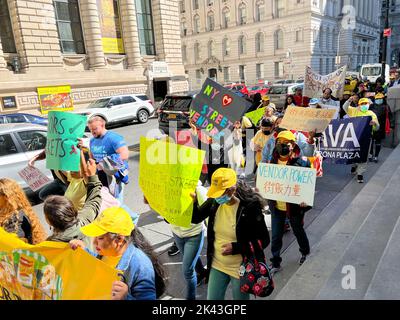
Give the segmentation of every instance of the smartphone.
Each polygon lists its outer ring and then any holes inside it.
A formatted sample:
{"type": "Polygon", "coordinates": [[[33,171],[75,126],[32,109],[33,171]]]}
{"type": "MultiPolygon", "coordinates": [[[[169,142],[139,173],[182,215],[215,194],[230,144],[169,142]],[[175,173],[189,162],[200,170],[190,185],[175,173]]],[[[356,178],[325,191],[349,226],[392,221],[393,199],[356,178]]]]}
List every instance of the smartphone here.
{"type": "Polygon", "coordinates": [[[83,146],[81,148],[82,152],[83,150],[84,157],[86,162],[88,162],[90,158],[90,153],[88,148],[83,146]]]}

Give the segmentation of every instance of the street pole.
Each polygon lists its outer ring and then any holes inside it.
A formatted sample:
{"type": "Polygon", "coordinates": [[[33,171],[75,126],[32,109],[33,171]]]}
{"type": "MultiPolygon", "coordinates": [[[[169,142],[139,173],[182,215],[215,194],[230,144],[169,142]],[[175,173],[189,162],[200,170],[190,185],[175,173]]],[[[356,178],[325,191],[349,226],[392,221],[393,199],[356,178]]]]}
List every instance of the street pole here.
{"type": "MultiPolygon", "coordinates": [[[[386,66],[387,60],[386,62],[388,39],[388,37],[383,36],[383,41],[382,60],[382,67],[381,76],[384,82],[386,82],[385,76],[386,72],[386,66]]],[[[385,0],[386,4],[385,13],[385,25],[384,29],[388,29],[389,27],[389,10],[390,0],[385,0]]]]}
{"type": "Polygon", "coordinates": [[[339,69],[340,65],[339,50],[340,43],[340,39],[342,28],[340,24],[339,29],[338,38],[337,45],[337,49],[336,62],[337,68],[335,69],[339,69]]]}

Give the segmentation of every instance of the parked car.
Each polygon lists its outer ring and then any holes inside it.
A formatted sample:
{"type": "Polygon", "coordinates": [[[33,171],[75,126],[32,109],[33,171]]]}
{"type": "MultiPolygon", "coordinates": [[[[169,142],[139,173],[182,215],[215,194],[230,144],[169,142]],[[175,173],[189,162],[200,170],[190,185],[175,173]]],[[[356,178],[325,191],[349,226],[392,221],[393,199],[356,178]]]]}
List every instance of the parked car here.
{"type": "Polygon", "coordinates": [[[297,88],[304,88],[304,84],[300,84],[299,83],[295,84],[285,84],[275,85],[271,86],[271,87],[268,94],[270,98],[270,102],[275,104],[278,107],[284,107],[286,98],[289,95],[294,95],[297,88]]]}
{"type": "Polygon", "coordinates": [[[249,92],[250,97],[252,97],[254,94],[259,93],[262,95],[260,96],[266,95],[268,93],[270,86],[259,84],[260,85],[255,85],[250,87],[249,92]]]}
{"type": "Polygon", "coordinates": [[[297,82],[295,80],[291,80],[287,79],[288,80],[279,80],[274,82],[274,85],[285,84],[292,84],[297,82]]]}
{"type": "Polygon", "coordinates": [[[49,119],[38,116],[30,114],[24,113],[14,113],[10,114],[6,114],[0,115],[0,124],[9,123],[29,123],[47,126],[48,122],[48,120],[49,119]]]}
{"type": "Polygon", "coordinates": [[[239,83],[231,83],[233,84],[228,84],[224,86],[227,89],[233,91],[238,91],[245,95],[249,96],[249,91],[245,84],[239,83]]]}
{"type": "MultiPolygon", "coordinates": [[[[28,161],[43,150],[46,146],[47,138],[47,128],[41,125],[27,124],[0,124],[0,177],[6,177],[15,180],[25,190],[30,193],[33,193],[26,183],[17,173],[20,171],[28,165],[28,161]]],[[[46,161],[38,161],[35,165],[37,168],[52,180],[53,178],[50,170],[46,169],[46,161]]]]}
{"type": "Polygon", "coordinates": [[[187,95],[167,95],[161,104],[157,111],[158,114],[159,128],[163,133],[168,134],[170,127],[178,129],[185,129],[190,128],[189,123],[189,112],[191,105],[192,101],[196,94],[192,93],[193,94],[188,93],[187,95]]]}
{"type": "Polygon", "coordinates": [[[148,121],[149,117],[153,115],[155,111],[152,102],[146,95],[138,94],[130,94],[128,95],[118,95],[99,99],[90,104],[86,109],[78,111],[75,113],[91,116],[98,115],[102,117],[106,120],[107,125],[126,122],[130,122],[137,119],[139,122],[144,123],[148,121]]]}

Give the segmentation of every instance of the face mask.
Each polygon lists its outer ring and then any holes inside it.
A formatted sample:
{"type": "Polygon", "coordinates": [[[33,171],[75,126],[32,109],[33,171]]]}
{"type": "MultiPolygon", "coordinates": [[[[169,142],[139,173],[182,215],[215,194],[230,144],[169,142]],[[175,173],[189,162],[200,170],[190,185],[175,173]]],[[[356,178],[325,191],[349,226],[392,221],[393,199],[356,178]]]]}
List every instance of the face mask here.
{"type": "Polygon", "coordinates": [[[231,199],[232,198],[227,195],[224,195],[218,198],[215,198],[216,202],[221,205],[228,203],[231,199]]]}
{"type": "Polygon", "coordinates": [[[271,134],[271,131],[270,130],[266,130],[262,132],[264,133],[263,134],[267,136],[271,134]]]}
{"type": "Polygon", "coordinates": [[[367,112],[369,109],[369,105],[362,105],[360,108],[361,112],[367,112]]]}
{"type": "Polygon", "coordinates": [[[375,102],[377,105],[382,105],[383,103],[383,99],[376,99],[375,102]]]}
{"type": "Polygon", "coordinates": [[[287,144],[283,144],[279,143],[276,145],[276,149],[279,155],[281,156],[285,156],[289,155],[290,151],[290,149],[288,145],[287,144]]]}

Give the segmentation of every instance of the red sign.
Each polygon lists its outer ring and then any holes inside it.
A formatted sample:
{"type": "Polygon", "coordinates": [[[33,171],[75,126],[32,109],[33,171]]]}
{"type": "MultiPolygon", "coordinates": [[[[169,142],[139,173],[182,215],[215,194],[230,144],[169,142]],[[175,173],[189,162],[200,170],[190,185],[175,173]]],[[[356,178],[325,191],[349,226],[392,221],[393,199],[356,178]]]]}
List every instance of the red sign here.
{"type": "Polygon", "coordinates": [[[384,29],[384,37],[390,37],[392,32],[392,29],[390,28],[386,29],[384,29]]]}

